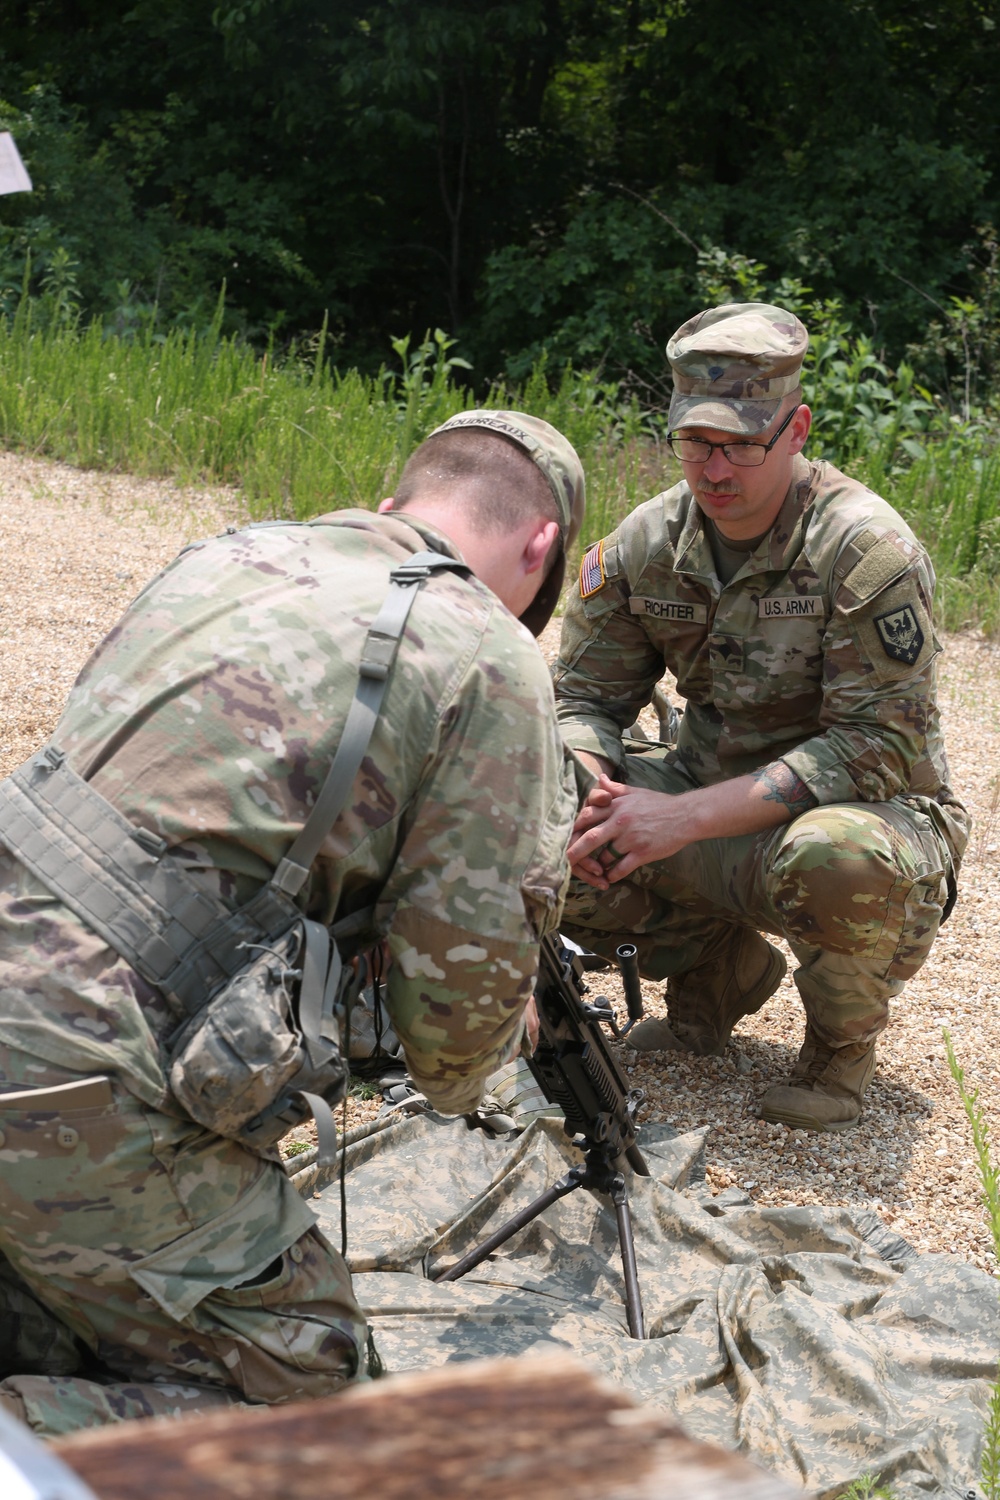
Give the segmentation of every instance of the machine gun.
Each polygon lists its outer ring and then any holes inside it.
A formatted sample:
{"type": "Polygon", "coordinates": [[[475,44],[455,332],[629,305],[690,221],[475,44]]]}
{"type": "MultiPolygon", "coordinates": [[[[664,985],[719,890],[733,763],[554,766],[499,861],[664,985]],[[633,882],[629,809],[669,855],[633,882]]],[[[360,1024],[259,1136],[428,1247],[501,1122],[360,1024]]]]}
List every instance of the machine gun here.
{"type": "Polygon", "coordinates": [[[644,1013],[634,944],[623,944],[615,952],[626,993],[629,1022],[619,1029],[607,998],[586,1002],[585,956],[564,946],[556,936],[543,939],[535,998],[539,1021],[539,1040],[528,1065],[547,1099],[564,1110],[567,1132],[585,1155],[583,1164],[575,1167],[435,1280],[457,1281],[556,1201],[581,1186],[609,1195],[615,1208],[624,1276],[629,1332],[634,1339],[645,1337],[625,1172],[626,1165],[642,1176],[650,1173],[635,1140],[635,1114],[644,1097],[641,1090],[629,1089],[601,1028],[606,1026],[621,1038],[644,1013]]]}

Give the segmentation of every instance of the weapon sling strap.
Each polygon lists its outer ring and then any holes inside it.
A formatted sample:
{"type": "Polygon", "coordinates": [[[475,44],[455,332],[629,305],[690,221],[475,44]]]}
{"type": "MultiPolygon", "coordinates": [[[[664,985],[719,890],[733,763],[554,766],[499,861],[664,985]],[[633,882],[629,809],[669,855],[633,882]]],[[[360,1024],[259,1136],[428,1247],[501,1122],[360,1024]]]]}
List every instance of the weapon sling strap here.
{"type": "MultiPolygon", "coordinates": [[[[339,982],[340,960],[327,927],[304,918],[296,901],[320,847],[342,811],[368,747],[380,711],[389,675],[419,583],[441,571],[470,572],[466,564],[427,550],[391,570],[389,592],[364,641],[356,690],[331,767],[307,820],[268,883],[235,912],[198,888],[176,861],[166,860],[167,841],[130,823],[109,801],[69,768],[62,751],[50,744],[0,784],[0,839],[43,884],[141,974],[193,1016],[215,990],[245,965],[247,945],[267,945],[301,920],[306,934],[298,1019],[310,1060],[317,1063],[333,1054],[332,1010],[339,982]]],[[[351,916],[333,927],[334,936],[357,925],[351,916]]],[[[309,1095],[309,1103],[330,1112],[323,1101],[309,1095]]]]}

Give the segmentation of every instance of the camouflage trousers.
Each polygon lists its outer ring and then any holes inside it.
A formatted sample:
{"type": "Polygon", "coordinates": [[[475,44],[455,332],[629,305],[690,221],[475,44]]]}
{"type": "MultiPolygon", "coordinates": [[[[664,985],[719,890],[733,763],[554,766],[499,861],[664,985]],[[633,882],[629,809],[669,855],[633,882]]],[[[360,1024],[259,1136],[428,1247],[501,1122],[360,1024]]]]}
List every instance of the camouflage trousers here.
{"type": "Polygon", "coordinates": [[[0,1043],[0,1077],[8,1095],[25,1086],[40,1092],[0,1108],[0,1398],[7,1409],[47,1436],[128,1417],[179,1413],[223,1403],[277,1403],[324,1395],[365,1374],[366,1326],[343,1261],[326,1240],[281,1167],[187,1121],[149,1108],[116,1083],[100,1077],[82,1079],[0,1043]]]}
{"type": "MultiPolygon", "coordinates": [[[[604,893],[573,879],[561,929],[577,942],[609,957],[625,937],[637,944],[642,975],[658,980],[687,972],[709,957],[735,923],[785,938],[799,966],[793,975],[811,1027],[822,1041],[834,1046],[874,1038],[888,1023],[888,1002],[922,966],[935,939],[968,831],[968,818],[960,804],[939,805],[923,797],[898,797],[886,802],[818,806],[776,829],[761,834],[696,842],[666,860],[646,865],[604,893]]],[[[694,784],[681,769],[653,755],[627,756],[627,783],[673,794],[691,790],[694,784]]]]}

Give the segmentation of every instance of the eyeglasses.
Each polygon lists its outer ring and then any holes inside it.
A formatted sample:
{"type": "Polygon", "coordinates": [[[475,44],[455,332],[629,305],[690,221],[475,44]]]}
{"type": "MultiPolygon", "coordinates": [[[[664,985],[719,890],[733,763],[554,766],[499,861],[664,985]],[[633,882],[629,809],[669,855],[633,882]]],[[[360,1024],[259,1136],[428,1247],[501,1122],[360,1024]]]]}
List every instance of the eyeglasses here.
{"type": "Polygon", "coordinates": [[[713,450],[720,449],[728,461],[735,466],[758,466],[763,464],[768,453],[788,426],[799,407],[800,403],[791,409],[777,430],[766,444],[743,441],[715,443],[700,438],[684,437],[668,434],[667,442],[673,454],[680,460],[695,463],[706,463],[711,457],[713,450]]]}

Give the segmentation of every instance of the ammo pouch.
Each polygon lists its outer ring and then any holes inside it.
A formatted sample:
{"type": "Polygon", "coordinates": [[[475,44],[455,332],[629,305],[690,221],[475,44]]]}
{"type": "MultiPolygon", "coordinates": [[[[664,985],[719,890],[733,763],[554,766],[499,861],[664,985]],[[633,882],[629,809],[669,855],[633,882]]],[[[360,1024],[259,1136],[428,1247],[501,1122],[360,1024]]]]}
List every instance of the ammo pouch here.
{"type": "Polygon", "coordinates": [[[166,840],[133,824],[69,767],[62,752],[50,744],[0,784],[0,841],[49,889],[187,1017],[168,1043],[168,1073],[171,1092],[183,1111],[204,1127],[258,1150],[269,1148],[311,1111],[316,1118],[320,1160],[333,1158],[337,1138],[330,1105],[344,1096],[347,1074],[339,1042],[339,1014],[350,1005],[354,973],[342,963],[336,938],[368,926],[371,912],[357,912],[328,928],[306,917],[296,901],[319,849],[346,802],[371,739],[388,678],[418,584],[440,570],[468,573],[467,566],[435,552],[422,552],[391,571],[389,594],[367,635],[362,652],[358,684],[330,770],[303,828],[265,886],[235,912],[197,886],[170,853],[166,840]]]}

